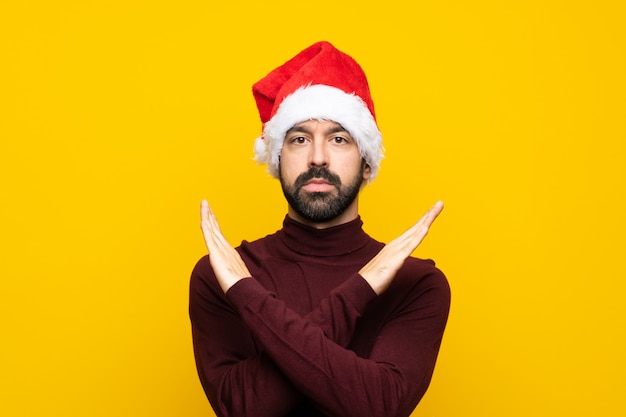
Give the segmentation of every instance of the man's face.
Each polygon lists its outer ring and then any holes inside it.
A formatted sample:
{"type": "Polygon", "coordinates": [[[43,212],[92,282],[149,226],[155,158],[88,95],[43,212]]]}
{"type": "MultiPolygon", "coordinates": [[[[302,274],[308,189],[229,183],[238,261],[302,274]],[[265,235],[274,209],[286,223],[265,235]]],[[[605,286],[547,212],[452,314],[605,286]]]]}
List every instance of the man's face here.
{"type": "Polygon", "coordinates": [[[302,221],[315,224],[327,223],[337,219],[350,220],[357,215],[357,197],[364,179],[369,178],[370,170],[361,157],[356,142],[342,126],[332,121],[309,120],[296,125],[286,133],[280,160],[280,179],[283,192],[291,208],[302,221]]]}

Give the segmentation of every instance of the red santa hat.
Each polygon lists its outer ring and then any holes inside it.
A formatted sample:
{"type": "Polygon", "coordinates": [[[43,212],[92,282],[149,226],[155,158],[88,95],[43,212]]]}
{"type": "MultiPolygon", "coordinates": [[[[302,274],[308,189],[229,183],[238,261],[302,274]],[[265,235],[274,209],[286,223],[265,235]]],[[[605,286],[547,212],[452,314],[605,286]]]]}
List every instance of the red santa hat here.
{"type": "Polygon", "coordinates": [[[253,93],[263,126],[263,135],[255,140],[255,161],[268,165],[269,174],[278,178],[279,158],[286,132],[296,124],[308,120],[330,120],[341,124],[355,140],[362,156],[371,168],[370,181],[374,179],[378,171],[383,156],[382,137],[376,123],[374,107],[365,73],[356,61],[326,41],[313,44],[273,71],[253,85],[253,93]]]}

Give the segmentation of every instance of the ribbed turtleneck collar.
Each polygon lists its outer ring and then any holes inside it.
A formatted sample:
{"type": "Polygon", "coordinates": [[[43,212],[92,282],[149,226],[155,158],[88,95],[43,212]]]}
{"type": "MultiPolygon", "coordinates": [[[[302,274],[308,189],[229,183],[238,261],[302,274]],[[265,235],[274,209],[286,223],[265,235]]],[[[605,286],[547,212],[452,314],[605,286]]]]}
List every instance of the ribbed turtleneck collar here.
{"type": "Polygon", "coordinates": [[[317,229],[293,220],[287,215],[283,222],[283,228],[278,234],[279,239],[290,249],[304,255],[323,257],[337,256],[351,253],[361,248],[371,239],[362,229],[363,223],[360,216],[349,222],[336,226],[323,229],[317,229]]]}

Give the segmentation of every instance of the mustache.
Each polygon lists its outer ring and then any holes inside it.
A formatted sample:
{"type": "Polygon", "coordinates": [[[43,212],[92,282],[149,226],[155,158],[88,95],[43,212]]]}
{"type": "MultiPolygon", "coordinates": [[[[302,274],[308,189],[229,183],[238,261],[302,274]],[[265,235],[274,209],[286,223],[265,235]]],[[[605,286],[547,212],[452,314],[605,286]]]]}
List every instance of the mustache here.
{"type": "Polygon", "coordinates": [[[309,181],[315,178],[323,179],[327,181],[331,184],[338,188],[341,186],[341,180],[339,176],[330,172],[327,168],[323,167],[311,167],[309,170],[299,175],[296,179],[294,184],[297,190],[298,189],[305,185],[309,181]]]}

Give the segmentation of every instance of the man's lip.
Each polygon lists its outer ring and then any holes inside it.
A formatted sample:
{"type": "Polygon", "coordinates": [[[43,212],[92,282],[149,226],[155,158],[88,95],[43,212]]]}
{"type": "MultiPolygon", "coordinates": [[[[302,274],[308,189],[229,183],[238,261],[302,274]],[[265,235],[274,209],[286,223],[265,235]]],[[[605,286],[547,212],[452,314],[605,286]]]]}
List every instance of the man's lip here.
{"type": "Polygon", "coordinates": [[[309,192],[326,192],[331,191],[334,187],[334,185],[324,179],[319,178],[315,178],[308,181],[303,185],[302,189],[309,192]]]}
{"type": "Polygon", "coordinates": [[[305,185],[310,184],[329,184],[331,183],[326,180],[321,178],[313,178],[305,183],[305,185]]]}

